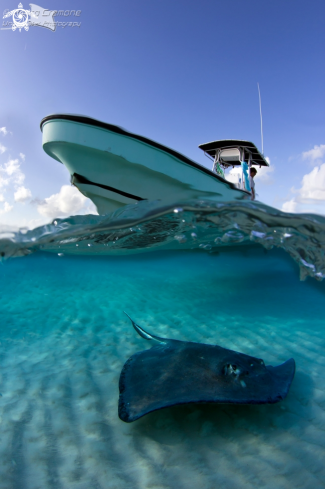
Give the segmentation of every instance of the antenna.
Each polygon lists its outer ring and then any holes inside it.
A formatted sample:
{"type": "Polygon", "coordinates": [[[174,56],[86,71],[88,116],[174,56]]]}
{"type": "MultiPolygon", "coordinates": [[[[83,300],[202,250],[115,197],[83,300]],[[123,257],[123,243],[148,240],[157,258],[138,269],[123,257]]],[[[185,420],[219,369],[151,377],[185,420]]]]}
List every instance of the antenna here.
{"type": "Polygon", "coordinates": [[[264,154],[263,147],[263,129],[262,116],[261,99],[259,83],[257,83],[258,87],[259,99],[260,118],[261,126],[261,136],[262,150],[262,154],[264,154]]]}

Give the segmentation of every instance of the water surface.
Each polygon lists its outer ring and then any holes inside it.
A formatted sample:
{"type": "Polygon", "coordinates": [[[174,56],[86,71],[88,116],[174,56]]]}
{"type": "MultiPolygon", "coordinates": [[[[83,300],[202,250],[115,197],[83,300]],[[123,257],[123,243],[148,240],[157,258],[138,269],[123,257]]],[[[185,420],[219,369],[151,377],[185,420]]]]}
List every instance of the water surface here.
{"type": "Polygon", "coordinates": [[[199,210],[179,205],[173,209],[147,208],[144,213],[130,208],[123,216],[71,218],[32,232],[6,233],[0,242],[4,260],[0,266],[1,308],[0,348],[0,489],[177,488],[199,487],[212,488],[318,488],[325,487],[325,386],[324,382],[325,350],[324,310],[325,284],[321,280],[324,269],[323,249],[324,221],[318,216],[292,217],[264,209],[224,207],[212,209],[202,204],[199,210]],[[152,413],[131,424],[120,422],[117,412],[119,374],[125,361],[134,353],[150,346],[134,332],[122,310],[126,310],[145,329],[159,336],[215,344],[265,359],[266,364],[276,365],[293,356],[298,367],[288,397],[278,404],[258,406],[204,405],[175,407],[152,413]]]}

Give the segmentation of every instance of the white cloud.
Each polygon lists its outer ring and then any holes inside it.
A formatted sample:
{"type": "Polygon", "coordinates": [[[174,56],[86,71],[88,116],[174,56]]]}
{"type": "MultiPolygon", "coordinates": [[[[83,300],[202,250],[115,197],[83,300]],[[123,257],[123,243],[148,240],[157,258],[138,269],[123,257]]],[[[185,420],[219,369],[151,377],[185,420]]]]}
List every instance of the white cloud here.
{"type": "Polygon", "coordinates": [[[284,203],[281,209],[286,212],[313,212],[321,214],[325,214],[325,162],[319,166],[317,166],[309,173],[303,176],[301,189],[291,191],[297,194],[290,200],[284,203]]]}
{"type": "Polygon", "coordinates": [[[23,160],[21,161],[25,161],[25,154],[21,153],[19,154],[21,159],[23,160]]]}
{"type": "Polygon", "coordinates": [[[11,205],[7,202],[5,202],[4,206],[4,210],[5,212],[9,212],[12,208],[13,206],[11,205]]]}
{"type": "Polygon", "coordinates": [[[7,185],[11,183],[15,185],[22,185],[24,181],[25,177],[24,173],[20,170],[20,164],[18,159],[11,159],[2,166],[0,166],[0,174],[4,175],[0,180],[0,187],[7,185]]]}
{"type": "Polygon", "coordinates": [[[231,182],[235,184],[238,184],[239,182],[239,178],[241,178],[242,170],[240,166],[236,166],[230,170],[228,174],[226,174],[226,179],[231,182]]]}
{"type": "Polygon", "coordinates": [[[18,187],[17,191],[14,194],[14,198],[16,202],[24,202],[32,197],[32,195],[31,191],[23,186],[19,187],[18,187]]]}
{"type": "Polygon", "coordinates": [[[8,129],[7,131],[6,127],[1,127],[0,129],[0,133],[4,135],[5,137],[8,133],[8,129]]]}
{"type": "Polygon", "coordinates": [[[302,186],[299,192],[299,198],[301,202],[311,200],[320,200],[325,202],[325,163],[320,166],[315,167],[309,174],[304,175],[302,182],[302,186]]]}
{"type": "Polygon", "coordinates": [[[3,169],[3,170],[7,175],[12,176],[13,174],[18,172],[20,168],[19,161],[20,160],[17,159],[13,160],[9,160],[5,165],[3,169]]]}
{"type": "Polygon", "coordinates": [[[292,199],[286,202],[282,205],[282,211],[286,212],[293,213],[297,212],[297,208],[298,204],[295,200],[295,198],[292,198],[292,199]]]}
{"type": "Polygon", "coordinates": [[[0,145],[0,154],[3,154],[7,149],[1,142],[0,145]]]}
{"type": "Polygon", "coordinates": [[[320,146],[315,145],[313,149],[302,153],[302,157],[304,160],[308,160],[312,163],[314,163],[320,160],[324,157],[325,157],[325,145],[318,145],[320,146]]]}
{"type": "Polygon", "coordinates": [[[270,166],[263,166],[260,168],[255,168],[257,169],[257,173],[255,177],[255,180],[260,184],[266,184],[270,185],[274,182],[273,178],[272,178],[274,170],[275,167],[270,164],[270,157],[265,157],[266,161],[268,162],[270,166]]]}
{"type": "Polygon", "coordinates": [[[35,229],[35,228],[49,223],[49,219],[44,217],[39,217],[41,218],[36,218],[30,219],[27,223],[26,227],[29,229],[35,229]]]}
{"type": "Polygon", "coordinates": [[[66,217],[78,214],[97,213],[94,206],[89,206],[89,200],[79,192],[79,190],[75,187],[65,185],[61,187],[60,192],[49,197],[42,203],[38,205],[38,211],[41,215],[52,219],[58,217],[66,217]]]}
{"type": "MultiPolygon", "coordinates": [[[[9,182],[9,179],[7,178],[3,178],[5,177],[0,174],[0,188],[3,187],[7,186],[9,182]]],[[[1,167],[0,170],[1,172],[1,167]]]]}
{"type": "Polygon", "coordinates": [[[5,202],[3,209],[0,209],[0,214],[3,214],[8,212],[12,210],[11,209],[14,207],[7,202],[5,202]]]}
{"type": "MultiPolygon", "coordinates": [[[[0,188],[3,188],[8,194],[10,190],[15,193],[10,195],[11,199],[13,198],[17,202],[22,202],[26,200],[31,197],[31,193],[29,189],[26,189],[23,185],[25,178],[25,174],[21,170],[19,159],[9,159],[7,162],[0,166],[0,188]]],[[[6,202],[5,202],[3,208],[0,208],[0,214],[9,213],[14,206],[6,202]]],[[[0,202],[4,202],[5,200],[4,195],[0,193],[0,202]]]]}

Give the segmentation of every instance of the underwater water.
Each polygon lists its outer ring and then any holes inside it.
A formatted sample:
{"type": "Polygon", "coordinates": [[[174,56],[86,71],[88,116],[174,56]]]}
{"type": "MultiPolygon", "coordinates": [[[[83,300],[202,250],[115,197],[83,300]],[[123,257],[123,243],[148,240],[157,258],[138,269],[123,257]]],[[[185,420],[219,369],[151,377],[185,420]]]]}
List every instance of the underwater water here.
{"type": "Polygon", "coordinates": [[[61,220],[34,231],[3,232],[0,247],[3,260],[0,266],[0,489],[195,488],[320,488],[325,487],[325,339],[324,316],[325,284],[324,236],[325,220],[319,216],[291,216],[254,204],[209,205],[202,203],[197,207],[192,203],[171,209],[135,207],[109,217],[88,216],[61,220]],[[153,412],[130,424],[122,422],[118,417],[119,375],[124,364],[131,355],[151,346],[134,332],[124,310],[146,330],[158,336],[186,341],[215,344],[263,359],[267,365],[277,365],[293,357],[296,362],[296,373],[286,400],[270,405],[184,405],[153,412]]]}

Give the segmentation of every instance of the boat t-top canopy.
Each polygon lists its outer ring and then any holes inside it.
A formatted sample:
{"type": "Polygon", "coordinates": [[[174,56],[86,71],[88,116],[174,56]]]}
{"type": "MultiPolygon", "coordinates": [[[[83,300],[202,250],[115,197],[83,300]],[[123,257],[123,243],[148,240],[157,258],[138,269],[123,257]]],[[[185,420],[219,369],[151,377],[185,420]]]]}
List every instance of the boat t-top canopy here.
{"type": "Polygon", "coordinates": [[[269,164],[253,143],[248,141],[238,140],[220,140],[199,145],[199,148],[203,150],[205,154],[213,158],[215,162],[220,162],[224,167],[240,165],[244,161],[250,165],[269,166],[269,164]]]}

